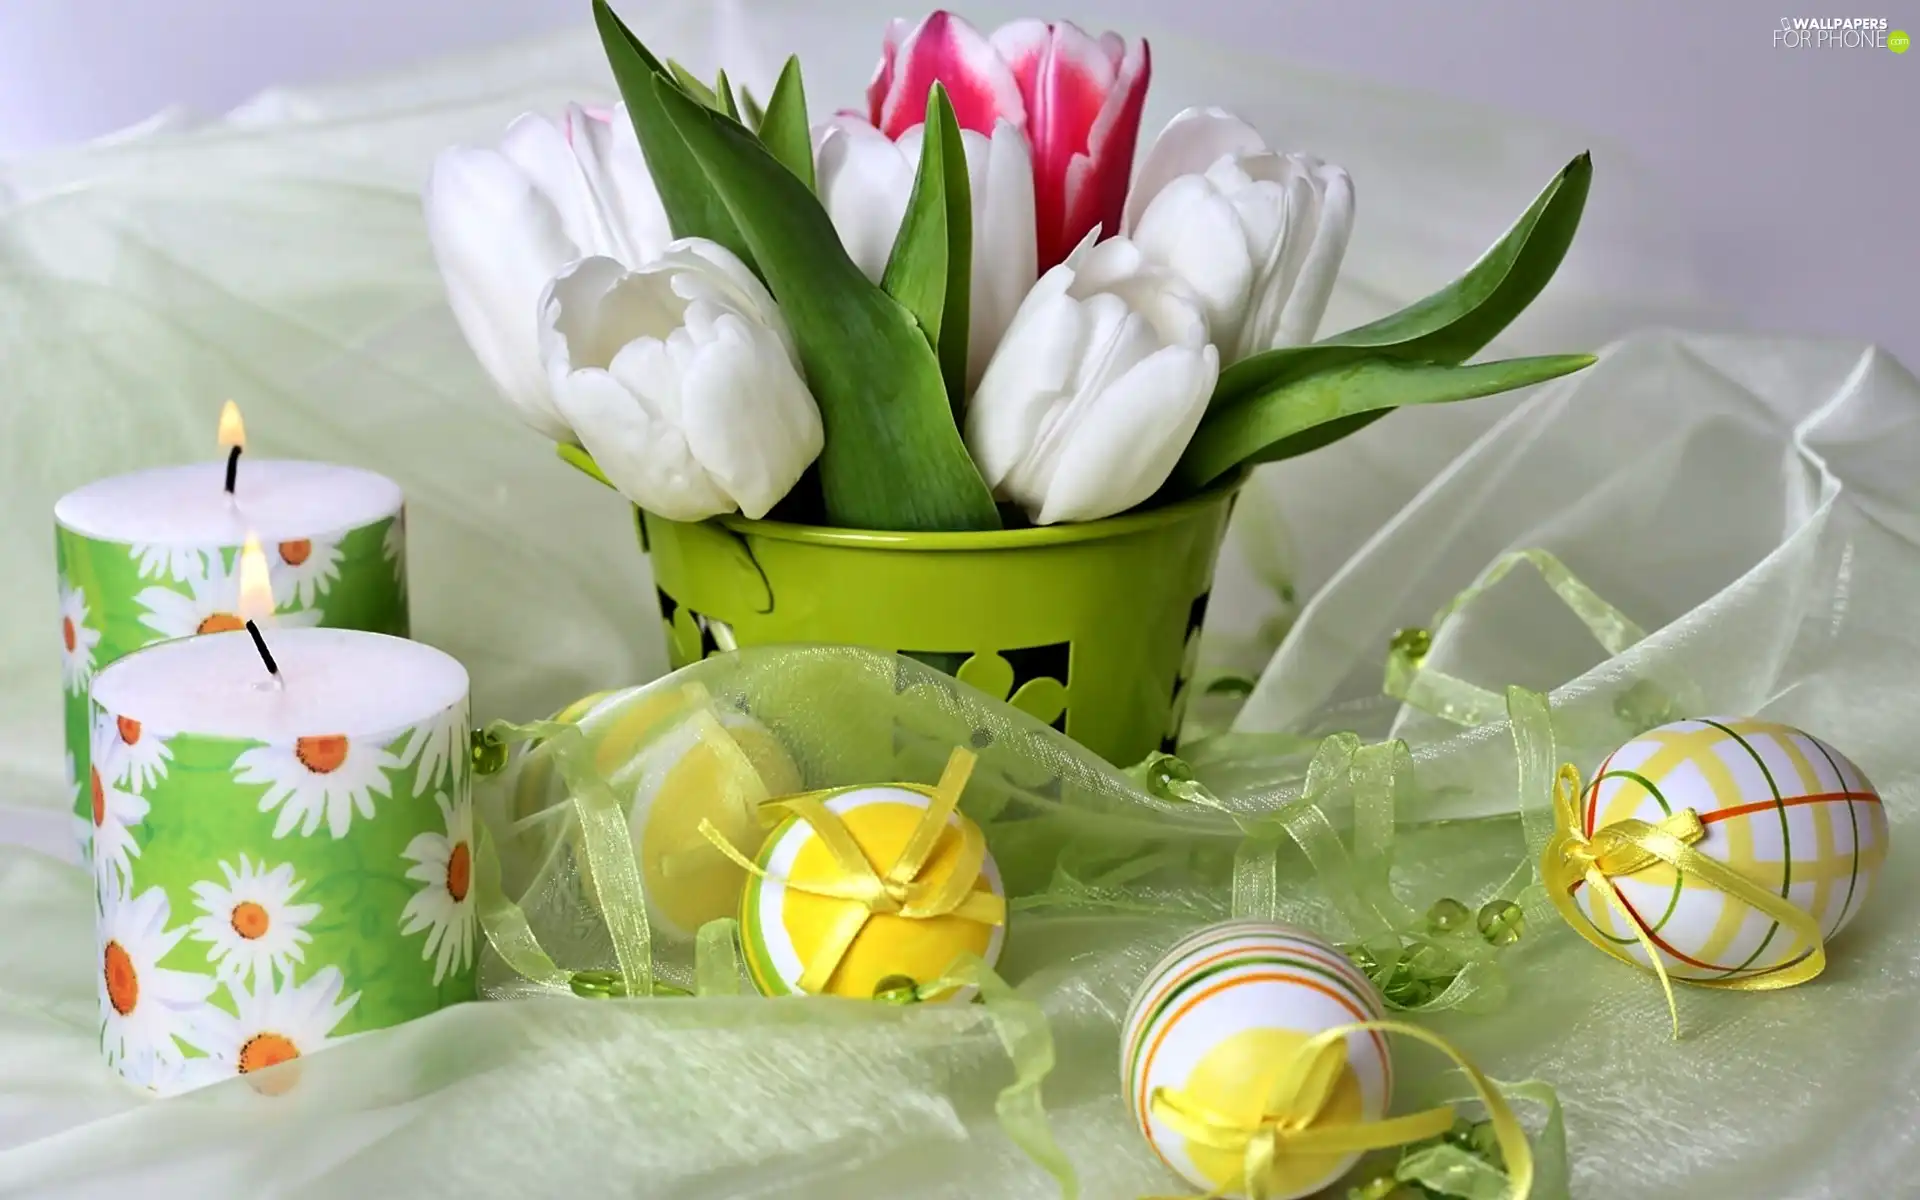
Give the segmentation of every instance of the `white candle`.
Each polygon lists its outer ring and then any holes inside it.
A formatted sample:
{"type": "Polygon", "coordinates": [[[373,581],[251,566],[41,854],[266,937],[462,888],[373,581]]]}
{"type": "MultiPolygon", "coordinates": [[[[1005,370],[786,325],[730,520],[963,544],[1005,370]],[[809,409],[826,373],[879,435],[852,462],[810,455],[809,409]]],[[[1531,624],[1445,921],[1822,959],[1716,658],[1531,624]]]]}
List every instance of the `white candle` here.
{"type": "Polygon", "coordinates": [[[404,499],[398,484],[372,471],[332,464],[290,460],[257,460],[243,456],[238,466],[236,490],[231,496],[224,490],[225,460],[145,470],[90,483],[59,499],[54,513],[59,524],[85,537],[134,545],[190,548],[239,546],[250,531],[269,544],[316,538],[367,525],[399,514],[404,499]]]}
{"type": "MultiPolygon", "coordinates": [[[[239,629],[238,553],[250,534],[263,542],[273,593],[263,613],[278,610],[281,626],[322,625],[406,636],[410,631],[406,594],[404,496],[396,483],[371,471],[317,462],[249,459],[242,453],[236,463],[234,492],[226,491],[227,459],[136,472],[88,484],[57,501],[56,510],[66,740],[76,786],[87,779],[97,738],[87,720],[87,684],[93,673],[119,658],[156,641],[239,629]]],[[[90,843],[84,791],[76,796],[74,828],[83,854],[90,843]]]]}
{"type": "Polygon", "coordinates": [[[246,632],[224,633],[157,644],[127,656],[101,672],[93,681],[93,701],[103,710],[169,731],[282,743],[310,735],[372,736],[411,726],[460,703],[468,692],[468,674],[459,661],[425,644],[384,635],[332,628],[263,629],[284,685],[275,687],[246,632]]]}
{"type": "Polygon", "coordinates": [[[101,1043],[107,1062],[129,1081],[166,1095],[241,1076],[270,1094],[299,1086],[299,1067],[285,1067],[349,1036],[399,1023],[474,998],[479,941],[467,673],[456,660],[424,644],[353,629],[269,627],[263,632],[280,670],[277,684],[245,630],[165,642],[134,652],[99,672],[92,690],[92,724],[106,735],[90,770],[101,1043]]]}

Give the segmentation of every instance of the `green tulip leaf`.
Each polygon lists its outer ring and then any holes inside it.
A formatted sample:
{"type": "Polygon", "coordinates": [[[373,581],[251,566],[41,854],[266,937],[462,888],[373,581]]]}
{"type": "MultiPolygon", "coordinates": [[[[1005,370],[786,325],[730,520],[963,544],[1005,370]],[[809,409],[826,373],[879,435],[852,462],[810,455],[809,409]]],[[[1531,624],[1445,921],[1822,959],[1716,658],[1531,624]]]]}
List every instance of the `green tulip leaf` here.
{"type": "Polygon", "coordinates": [[[598,465],[592,455],[582,447],[568,443],[556,443],[556,453],[562,460],[592,479],[610,488],[615,487],[598,465]]]}
{"type": "Polygon", "coordinates": [[[751,266],[755,263],[728,209],[709,184],[704,171],[660,105],[654,82],[658,78],[671,79],[670,70],[641,45],[604,0],[594,0],[595,20],[615,78],[636,131],[649,170],[675,238],[702,237],[728,248],[751,266]]]}
{"type": "Polygon", "coordinates": [[[799,59],[795,56],[787,60],[770,96],[763,115],[756,121],[759,137],[773,157],[787,167],[812,192],[816,186],[811,135],[799,59]]]}
{"type": "Polygon", "coordinates": [[[971,232],[970,182],[957,117],[944,88],[936,82],[930,92],[921,157],[907,209],[883,275],[882,288],[911,312],[938,356],[950,404],[957,410],[964,398],[970,294],[971,232]]]}
{"type": "Polygon", "coordinates": [[[1345,437],[1398,408],[1479,398],[1536,384],[1584,369],[1597,361],[1590,355],[1552,355],[1468,365],[1407,362],[1387,355],[1338,364],[1262,391],[1227,408],[1208,413],[1176,467],[1176,478],[1187,488],[1200,488],[1239,465],[1269,462],[1304,454],[1345,437]]]}
{"type": "Polygon", "coordinates": [[[742,122],[757,133],[761,133],[765,115],[764,108],[748,88],[741,84],[739,88],[739,107],[744,115],[742,122]]]}
{"type": "Polygon", "coordinates": [[[713,90],[716,97],[716,103],[709,106],[724,113],[736,122],[742,121],[741,113],[736,103],[733,87],[725,71],[721,70],[718,74],[716,83],[713,90]]]}
{"type": "Polygon", "coordinates": [[[723,103],[714,89],[709,87],[689,70],[676,61],[668,60],[667,65],[671,77],[681,89],[707,107],[716,111],[724,111],[723,103]]]}
{"type": "Polygon", "coordinates": [[[709,188],[740,231],[792,331],[807,381],[819,406],[826,436],[818,467],[826,518],[834,525],[883,530],[952,531],[999,529],[998,511],[963,442],[951,413],[937,358],[907,309],[870,282],[849,257],[824,209],[801,181],[740,124],[703,107],[663,77],[654,82],[655,103],[705,172],[709,188]]]}
{"type": "Polygon", "coordinates": [[[1465,362],[1499,335],[1540,294],[1560,266],[1579,226],[1593,173],[1589,154],[1582,152],[1563,169],[1501,239],[1455,282],[1395,314],[1306,346],[1281,348],[1250,356],[1223,369],[1212,400],[1214,408],[1231,405],[1285,382],[1310,376],[1334,365],[1379,355],[1418,362],[1452,364],[1465,362]]]}

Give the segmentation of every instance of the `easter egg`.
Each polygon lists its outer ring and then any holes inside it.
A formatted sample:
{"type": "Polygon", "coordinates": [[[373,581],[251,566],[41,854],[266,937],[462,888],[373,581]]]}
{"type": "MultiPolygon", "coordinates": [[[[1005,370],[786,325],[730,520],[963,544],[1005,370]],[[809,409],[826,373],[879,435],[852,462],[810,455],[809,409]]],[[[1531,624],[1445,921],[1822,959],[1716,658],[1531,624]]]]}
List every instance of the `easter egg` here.
{"type": "Polygon", "coordinates": [[[748,881],[747,872],[726,857],[700,830],[708,821],[730,845],[751,856],[766,834],[754,805],[766,798],[800,791],[800,773],[784,746],[766,727],[747,714],[700,708],[655,735],[612,774],[611,781],[621,795],[631,788],[628,829],[639,864],[650,919],[656,932],[673,940],[690,940],[705,922],[734,914],[748,881]]]}
{"type": "MultiPolygon", "coordinates": [[[[1179,942],[1159,961],[1133,999],[1123,1033],[1121,1073],[1127,1105],[1150,1146],[1170,1168],[1206,1194],[1240,1199],[1250,1195],[1243,1153],[1191,1143],[1155,1113],[1154,1095],[1164,1088],[1234,1124],[1257,1125],[1275,1083],[1305,1041],[1329,1029],[1384,1017],[1384,1004],[1375,986],[1338,950],[1313,935],[1287,925],[1251,920],[1216,924],[1179,942]]],[[[1390,1104],[1392,1067],[1384,1034],[1362,1031],[1346,1036],[1347,1064],[1324,1113],[1330,1120],[1352,1122],[1379,1120],[1390,1104]]],[[[1260,1194],[1273,1200],[1310,1196],[1349,1170],[1359,1155],[1289,1155],[1278,1157],[1260,1194]]]]}
{"type": "MultiPolygon", "coordinates": [[[[767,837],[756,861],[764,875],[751,881],[740,900],[741,937],[749,976],[759,992],[773,997],[801,992],[806,969],[822,955],[844,920],[866,918],[818,992],[871,999],[882,981],[902,976],[924,986],[939,979],[962,953],[974,954],[991,966],[998,960],[1004,941],[1005,923],[989,924],[961,914],[916,917],[869,909],[862,902],[817,894],[809,888],[830,888],[847,874],[813,824],[797,815],[789,817],[767,837]]],[[[841,789],[821,797],[827,811],[837,817],[874,872],[883,877],[896,862],[933,805],[933,790],[915,785],[898,784],[841,789]]],[[[935,890],[958,869],[963,831],[973,828],[968,818],[954,811],[915,878],[916,885],[935,890]]],[[[989,853],[967,891],[1005,897],[1002,879],[989,853]]],[[[972,996],[971,987],[925,998],[962,1001],[972,996]]]]}
{"type": "MultiPolygon", "coordinates": [[[[1628,818],[1656,824],[1669,815],[1691,808],[1706,831],[1693,848],[1809,914],[1829,940],[1858,914],[1878,878],[1888,847],[1888,824],[1879,796],[1861,771],[1836,749],[1792,726],[1748,718],[1701,718],[1665,724],[1629,741],[1606,759],[1580,798],[1579,817],[1585,835],[1628,818]]],[[[1761,975],[1795,963],[1811,950],[1770,917],[1661,861],[1629,874],[1614,874],[1610,880],[1674,979],[1722,982],[1761,975]]],[[[1583,880],[1572,892],[1575,905],[1617,957],[1648,966],[1647,953],[1617,910],[1583,880]]]]}

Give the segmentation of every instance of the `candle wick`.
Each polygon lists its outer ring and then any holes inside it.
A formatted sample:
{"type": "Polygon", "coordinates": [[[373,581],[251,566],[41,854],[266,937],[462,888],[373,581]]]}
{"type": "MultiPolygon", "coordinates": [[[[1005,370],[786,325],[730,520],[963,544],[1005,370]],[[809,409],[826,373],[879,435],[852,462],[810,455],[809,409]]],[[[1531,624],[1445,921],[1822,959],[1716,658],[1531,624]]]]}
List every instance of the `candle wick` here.
{"type": "Polygon", "coordinates": [[[231,496],[235,491],[237,479],[237,467],[243,447],[236,445],[231,448],[226,466],[224,486],[225,492],[231,496]]]}
{"type": "Polygon", "coordinates": [[[277,685],[281,682],[278,666],[256,622],[250,619],[245,622],[245,626],[263,663],[277,685]]]}

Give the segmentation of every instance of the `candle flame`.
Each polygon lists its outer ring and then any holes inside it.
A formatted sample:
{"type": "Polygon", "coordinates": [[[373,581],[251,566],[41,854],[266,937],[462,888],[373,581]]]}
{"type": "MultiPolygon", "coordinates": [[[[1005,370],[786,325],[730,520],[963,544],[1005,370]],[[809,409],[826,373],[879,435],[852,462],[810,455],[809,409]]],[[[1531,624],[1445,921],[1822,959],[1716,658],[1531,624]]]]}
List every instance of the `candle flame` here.
{"type": "Polygon", "coordinates": [[[217,437],[219,446],[223,451],[235,448],[245,449],[246,443],[245,427],[238,407],[233,401],[227,400],[222,408],[219,419],[217,437]]]}
{"type": "Polygon", "coordinates": [[[238,614],[242,619],[265,623],[275,611],[275,603],[272,591],[267,560],[256,535],[249,532],[240,556],[238,573],[239,579],[238,614]]]}

